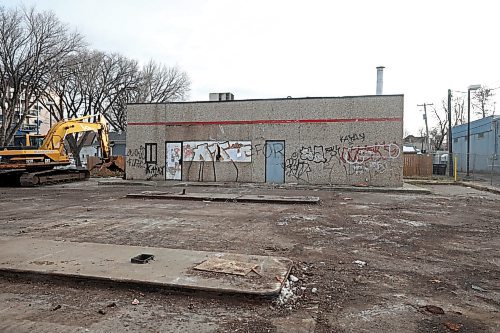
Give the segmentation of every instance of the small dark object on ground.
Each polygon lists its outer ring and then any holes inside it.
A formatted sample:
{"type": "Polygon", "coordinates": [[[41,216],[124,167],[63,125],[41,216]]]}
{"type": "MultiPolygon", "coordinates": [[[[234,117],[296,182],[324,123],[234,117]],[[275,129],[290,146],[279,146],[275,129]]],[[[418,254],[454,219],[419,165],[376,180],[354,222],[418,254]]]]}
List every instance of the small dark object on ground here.
{"type": "Polygon", "coordinates": [[[104,315],[107,313],[105,311],[101,309],[101,310],[98,311],[99,314],[104,315]]]}
{"type": "Polygon", "coordinates": [[[107,305],[108,308],[115,307],[116,307],[116,303],[114,302],[112,302],[107,305]]]}
{"type": "Polygon", "coordinates": [[[154,255],[150,254],[141,254],[137,256],[130,259],[132,263],[140,264],[144,264],[149,262],[149,261],[154,259],[154,255]]]}
{"type": "Polygon", "coordinates": [[[426,305],[422,307],[422,308],[429,312],[433,314],[443,314],[445,313],[443,309],[440,307],[433,305],[426,305]]]}
{"type": "Polygon", "coordinates": [[[63,306],[60,305],[55,306],[52,310],[53,311],[55,311],[61,308],[63,306]]]}

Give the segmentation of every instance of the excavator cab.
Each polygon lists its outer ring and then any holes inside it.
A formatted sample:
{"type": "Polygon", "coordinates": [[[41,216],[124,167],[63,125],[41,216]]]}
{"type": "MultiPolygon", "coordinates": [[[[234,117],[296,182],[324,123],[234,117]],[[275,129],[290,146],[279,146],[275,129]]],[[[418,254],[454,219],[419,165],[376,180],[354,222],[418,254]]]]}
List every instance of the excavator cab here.
{"type": "Polygon", "coordinates": [[[39,148],[42,144],[45,137],[44,135],[38,134],[34,134],[24,133],[26,134],[24,134],[14,135],[13,146],[17,148],[31,149],[35,149],[39,148]]]}

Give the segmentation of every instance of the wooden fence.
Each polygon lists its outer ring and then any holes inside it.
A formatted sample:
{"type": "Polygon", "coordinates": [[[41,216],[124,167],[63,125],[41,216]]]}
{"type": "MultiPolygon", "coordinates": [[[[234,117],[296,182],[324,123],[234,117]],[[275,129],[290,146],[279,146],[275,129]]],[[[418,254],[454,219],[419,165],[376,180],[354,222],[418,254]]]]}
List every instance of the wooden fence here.
{"type": "Polygon", "coordinates": [[[427,177],[432,178],[433,168],[432,156],[427,155],[413,154],[404,154],[403,177],[427,177]]]}

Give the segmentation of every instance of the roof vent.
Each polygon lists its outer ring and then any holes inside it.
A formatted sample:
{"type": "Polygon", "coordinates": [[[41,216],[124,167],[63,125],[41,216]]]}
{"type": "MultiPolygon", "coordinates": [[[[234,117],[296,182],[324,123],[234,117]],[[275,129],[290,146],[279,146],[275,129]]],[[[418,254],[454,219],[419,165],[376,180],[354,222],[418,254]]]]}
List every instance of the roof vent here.
{"type": "Polygon", "coordinates": [[[234,94],[228,92],[226,93],[210,93],[209,96],[209,101],[230,101],[234,100],[234,94]]]}

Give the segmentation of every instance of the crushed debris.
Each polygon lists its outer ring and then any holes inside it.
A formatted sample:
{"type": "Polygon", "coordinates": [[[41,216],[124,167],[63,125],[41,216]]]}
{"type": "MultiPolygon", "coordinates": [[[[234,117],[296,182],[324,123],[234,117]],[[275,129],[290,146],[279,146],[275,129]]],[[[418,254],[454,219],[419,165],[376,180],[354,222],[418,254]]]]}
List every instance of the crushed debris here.
{"type": "Polygon", "coordinates": [[[298,283],[300,279],[290,273],[287,279],[282,288],[277,300],[277,304],[281,306],[291,303],[295,302],[299,298],[301,293],[307,288],[303,287],[299,287],[298,283]]]}

